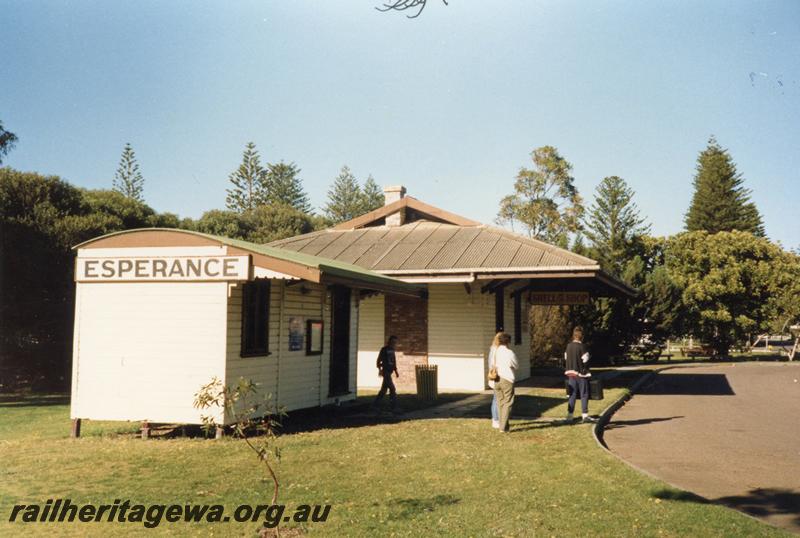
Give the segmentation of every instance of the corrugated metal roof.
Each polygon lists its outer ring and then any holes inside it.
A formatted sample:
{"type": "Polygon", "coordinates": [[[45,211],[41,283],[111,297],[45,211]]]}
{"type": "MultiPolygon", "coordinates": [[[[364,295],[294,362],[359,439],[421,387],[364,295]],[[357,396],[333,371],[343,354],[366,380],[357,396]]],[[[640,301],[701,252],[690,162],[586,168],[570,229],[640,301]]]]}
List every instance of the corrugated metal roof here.
{"type": "Polygon", "coordinates": [[[303,253],[330,258],[378,271],[429,272],[446,271],[451,272],[460,268],[477,269],[540,268],[596,265],[595,261],[549,244],[502,229],[484,225],[467,226],[427,221],[417,221],[399,226],[379,226],[350,230],[327,230],[274,242],[269,245],[303,253]]]}

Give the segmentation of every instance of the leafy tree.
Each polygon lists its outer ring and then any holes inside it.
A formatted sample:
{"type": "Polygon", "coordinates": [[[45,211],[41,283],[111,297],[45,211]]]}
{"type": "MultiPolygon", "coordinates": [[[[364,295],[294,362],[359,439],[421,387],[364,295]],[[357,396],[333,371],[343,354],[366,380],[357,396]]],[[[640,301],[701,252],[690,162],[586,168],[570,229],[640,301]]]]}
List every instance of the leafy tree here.
{"type": "Polygon", "coordinates": [[[342,168],[339,175],[335,178],[332,186],[328,193],[328,201],[323,209],[326,217],[335,224],[350,220],[362,214],[363,204],[363,195],[357,180],[349,168],[345,164],[342,168]]]}
{"type": "Polygon", "coordinates": [[[125,196],[139,202],[143,202],[143,191],[144,179],[141,173],[133,150],[129,142],[124,147],[119,166],[115,174],[115,178],[113,182],[113,189],[125,196]]]}
{"type": "Polygon", "coordinates": [[[775,314],[775,298],[785,291],[792,274],[786,267],[788,258],[783,250],[766,239],[741,231],[721,232],[714,234],[700,231],[683,233],[669,239],[666,251],[666,265],[669,275],[682,291],[683,323],[686,331],[712,345],[719,356],[727,356],[732,346],[745,344],[749,334],[762,332],[767,329],[775,314]]]}
{"type": "Polygon", "coordinates": [[[572,329],[570,315],[570,307],[565,305],[532,305],[529,312],[529,326],[531,337],[531,363],[535,366],[551,365],[558,362],[563,356],[565,346],[568,342],[572,329]]]}
{"type": "Polygon", "coordinates": [[[722,148],[713,136],[709,139],[707,148],[699,154],[694,181],[694,195],[685,219],[687,231],[705,231],[712,234],[721,231],[739,230],[763,236],[764,230],[761,217],[754,203],[750,201],[750,191],[742,187],[743,179],[727,150],[722,148]]]}
{"type": "Polygon", "coordinates": [[[136,227],[151,226],[163,220],[170,222],[178,218],[173,215],[158,215],[146,205],[115,191],[91,191],[78,189],[57,177],[17,171],[10,168],[0,168],[0,282],[0,295],[3,299],[0,309],[0,376],[6,388],[25,386],[50,390],[62,390],[69,384],[74,304],[74,254],[71,247],[88,239],[110,232],[136,227]]]}
{"type": "Polygon", "coordinates": [[[290,206],[304,213],[311,213],[311,206],[307,194],[302,187],[302,183],[299,177],[300,170],[295,163],[286,163],[282,162],[275,164],[268,164],[265,173],[265,185],[267,202],[275,204],[281,204],[290,206]]]}
{"type": "Polygon", "coordinates": [[[98,235],[114,231],[146,227],[150,227],[155,224],[156,214],[154,210],[142,202],[134,198],[126,196],[118,191],[100,190],[84,190],[83,198],[88,207],[88,213],[108,216],[106,229],[101,231],[98,235]]]}
{"type": "Polygon", "coordinates": [[[3,299],[0,305],[0,375],[7,390],[22,385],[45,390],[66,387],[69,379],[68,363],[71,352],[74,294],[72,245],[85,238],[85,229],[73,216],[82,214],[85,208],[80,191],[56,177],[16,171],[10,168],[0,168],[0,295],[3,299]]]}
{"type": "Polygon", "coordinates": [[[203,213],[201,217],[194,223],[194,229],[199,232],[239,239],[244,239],[249,236],[250,231],[249,224],[242,213],[236,211],[226,210],[211,210],[203,213]]]}
{"type": "Polygon", "coordinates": [[[529,236],[566,247],[569,234],[578,232],[581,228],[581,218],[584,212],[581,198],[574,184],[574,179],[571,175],[572,166],[551,146],[544,146],[534,150],[531,154],[534,165],[533,169],[520,168],[514,186],[514,193],[503,198],[497,220],[501,224],[510,223],[512,227],[518,222],[524,227],[529,236]]]}
{"type": "Polygon", "coordinates": [[[244,214],[249,232],[245,239],[252,242],[262,244],[314,231],[311,217],[306,213],[286,204],[273,204],[260,206],[244,214]]]}
{"type": "Polygon", "coordinates": [[[362,188],[362,205],[360,213],[364,214],[381,207],[385,204],[385,197],[383,191],[377,184],[372,175],[369,175],[362,188]]]}
{"type": "Polygon", "coordinates": [[[595,199],[586,219],[585,232],[591,243],[590,257],[597,259],[604,268],[613,274],[621,275],[626,263],[636,255],[636,246],[640,238],[649,233],[649,226],[645,224],[645,219],[640,216],[637,206],[633,201],[634,192],[623,179],[617,176],[611,176],[603,179],[596,189],[595,199]]]}
{"type": "Polygon", "coordinates": [[[263,205],[244,212],[212,210],[204,213],[195,225],[195,230],[206,233],[241,239],[261,244],[313,231],[314,227],[312,217],[290,206],[283,204],[263,205]]]}
{"type": "Polygon", "coordinates": [[[246,144],[241,163],[237,169],[228,176],[233,187],[227,190],[226,207],[231,210],[242,212],[253,208],[267,201],[267,190],[265,186],[265,171],[260,162],[260,157],[253,141],[246,144]]]}
{"type": "Polygon", "coordinates": [[[15,146],[18,139],[16,135],[13,133],[4,129],[3,126],[2,121],[0,121],[0,164],[2,164],[4,158],[10,151],[15,146]]]}

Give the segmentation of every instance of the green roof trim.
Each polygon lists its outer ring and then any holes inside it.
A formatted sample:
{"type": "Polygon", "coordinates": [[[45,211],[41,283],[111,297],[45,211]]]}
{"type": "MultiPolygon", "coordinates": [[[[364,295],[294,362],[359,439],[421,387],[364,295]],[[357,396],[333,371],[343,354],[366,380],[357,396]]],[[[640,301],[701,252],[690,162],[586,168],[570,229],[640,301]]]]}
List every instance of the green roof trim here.
{"type": "Polygon", "coordinates": [[[383,288],[390,288],[407,293],[422,292],[422,287],[404,282],[355,265],[272,246],[257,244],[248,241],[183,229],[151,227],[153,228],[139,228],[114,232],[85,241],[73,247],[74,250],[98,240],[129,233],[161,231],[180,233],[203,237],[216,241],[224,245],[238,248],[281,260],[298,264],[317,269],[324,275],[328,275],[376,285],[383,288]]]}

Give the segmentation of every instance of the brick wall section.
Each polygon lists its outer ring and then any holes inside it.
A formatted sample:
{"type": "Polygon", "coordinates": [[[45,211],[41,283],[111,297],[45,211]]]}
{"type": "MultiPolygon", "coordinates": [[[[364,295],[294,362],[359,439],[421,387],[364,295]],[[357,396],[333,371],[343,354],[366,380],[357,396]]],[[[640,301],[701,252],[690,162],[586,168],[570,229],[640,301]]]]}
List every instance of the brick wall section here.
{"type": "Polygon", "coordinates": [[[428,310],[427,299],[389,295],[385,296],[385,333],[387,340],[390,335],[398,336],[397,353],[398,370],[400,377],[395,380],[398,389],[407,390],[416,390],[415,368],[416,364],[427,364],[428,340],[427,326],[428,310]]]}

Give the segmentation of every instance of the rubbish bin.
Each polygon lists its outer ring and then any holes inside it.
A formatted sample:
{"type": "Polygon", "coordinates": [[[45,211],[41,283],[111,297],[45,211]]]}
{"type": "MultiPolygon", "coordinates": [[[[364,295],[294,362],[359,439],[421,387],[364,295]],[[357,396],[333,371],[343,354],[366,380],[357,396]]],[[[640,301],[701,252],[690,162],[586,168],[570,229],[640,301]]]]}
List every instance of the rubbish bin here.
{"type": "Polygon", "coordinates": [[[417,393],[418,398],[424,400],[433,400],[437,398],[438,394],[438,365],[415,365],[415,370],[417,393]]]}
{"type": "Polygon", "coordinates": [[[604,400],[603,384],[602,379],[590,379],[590,399],[595,400],[604,400]]]}
{"type": "MultiPolygon", "coordinates": [[[[590,379],[589,384],[589,399],[594,400],[603,400],[604,396],[603,383],[601,379],[590,379]]],[[[569,384],[568,380],[565,380],[565,387],[567,395],[569,396],[569,384]]]]}

